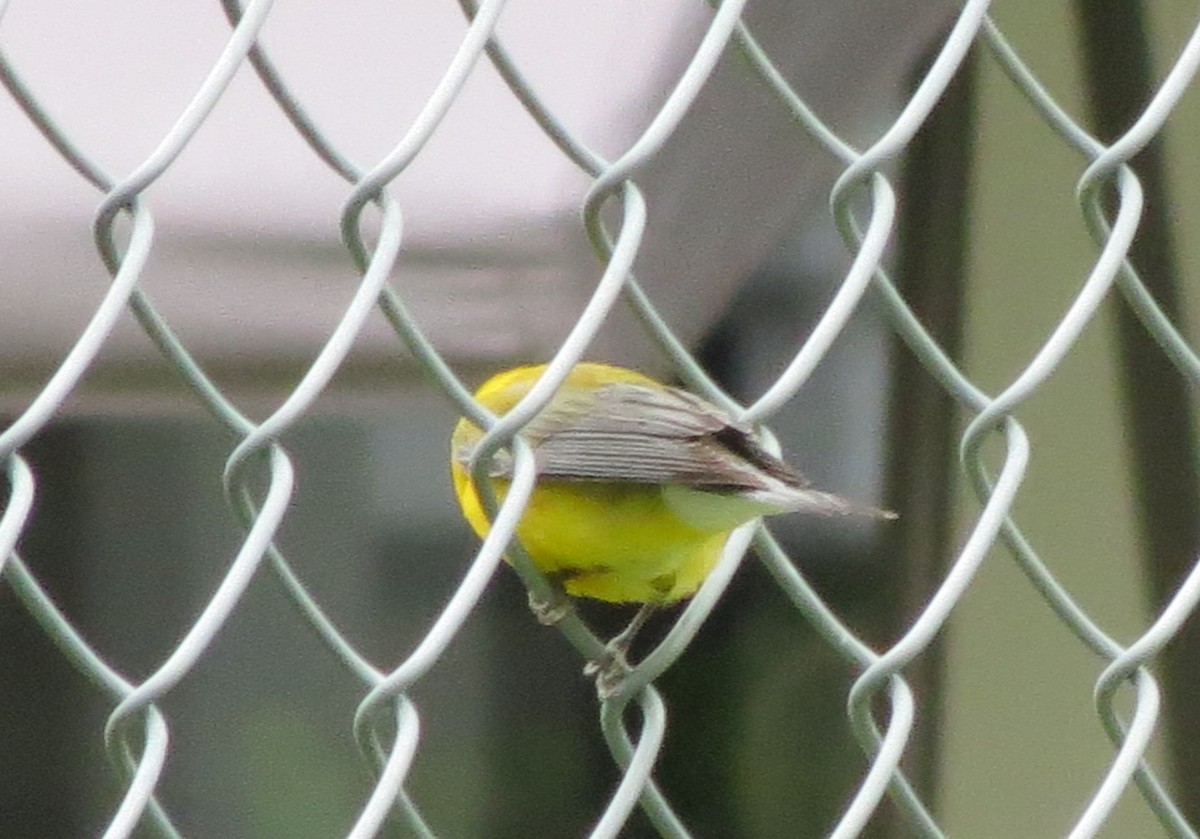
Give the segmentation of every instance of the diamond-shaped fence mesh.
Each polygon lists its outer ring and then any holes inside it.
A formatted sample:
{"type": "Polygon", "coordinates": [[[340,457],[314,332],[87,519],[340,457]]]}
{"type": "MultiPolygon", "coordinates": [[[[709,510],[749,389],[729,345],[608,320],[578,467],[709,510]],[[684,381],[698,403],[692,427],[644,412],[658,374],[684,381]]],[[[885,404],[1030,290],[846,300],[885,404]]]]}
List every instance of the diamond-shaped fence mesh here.
{"type": "MultiPolygon", "coordinates": [[[[313,114],[272,55],[272,2],[223,2],[230,25],[224,47],[148,154],[114,174],[99,162],[83,139],[0,36],[0,79],[31,125],[100,201],[93,223],[94,257],[112,278],[46,376],[32,386],[6,361],[11,417],[0,437],[7,478],[0,539],[5,609],[25,609],[37,630],[89,683],[57,697],[100,694],[108,717],[98,729],[70,736],[104,741],[114,781],[103,836],[209,834],[191,808],[206,795],[203,784],[179,794],[168,789],[173,762],[183,759],[173,702],[238,622],[253,624],[253,581],[272,577],[321,639],[342,686],[351,685],[359,705],[337,737],[355,742],[374,777],[343,831],[347,836],[451,834],[430,814],[446,805],[421,799],[409,777],[436,731],[422,733],[421,684],[436,679],[481,608],[507,550],[530,592],[549,597],[548,585],[511,542],[536,474],[520,431],[593,344],[619,304],[627,303],[674,375],[747,421],[765,423],[800,395],[860,307],[874,307],[924,387],[933,386],[967,421],[957,433],[958,469],[975,491],[963,533],[932,565],[942,569],[908,624],[883,643],[866,639],[820,595],[767,525],[737,530],[715,571],[613,692],[596,700],[614,782],[585,830],[596,838],[649,829],[665,836],[709,835],[655,778],[673,700],[655,685],[688,649],[734,578],[748,549],[759,556],[791,608],[855,673],[840,696],[863,759],[830,822],[776,825],[776,835],[859,836],[889,819],[897,835],[944,836],[935,800],[955,781],[943,771],[936,791],[901,765],[936,736],[947,709],[910,685],[955,611],[967,609],[981,565],[1013,562],[1079,648],[1095,656],[1094,698],[1083,689],[1075,708],[1090,704],[1111,744],[1106,765],[1080,767],[1090,792],[1051,804],[1065,836],[1082,837],[1104,833],[1120,800],[1138,799],[1164,836],[1196,836],[1187,816],[1200,778],[1182,777],[1196,743],[1151,745],[1168,719],[1168,740],[1195,730],[1195,695],[1159,680],[1187,681],[1164,660],[1164,648],[1183,637],[1200,594],[1200,568],[1189,558],[1158,578],[1156,612],[1132,637],[1115,638],[1105,619],[1057,575],[1053,550],[1044,556],[1013,510],[1039,453],[1022,424],[1022,411],[1078,353],[1098,312],[1120,300],[1123,329],[1142,350],[1126,363],[1136,399],[1143,355],[1171,365],[1170,391],[1141,392],[1146,423],[1132,419],[1126,437],[1151,434],[1172,393],[1200,381],[1200,361],[1180,328],[1166,239],[1141,263],[1138,248],[1163,218],[1166,198],[1146,189],[1138,167],[1178,110],[1200,63],[1200,29],[1186,39],[1163,73],[1138,90],[1137,62],[1120,52],[1138,39],[1104,41],[1105,33],[1127,27],[1137,4],[1080,3],[1077,25],[1089,38],[1097,121],[1111,123],[1102,142],[1064,109],[988,15],[988,2],[968,2],[938,25],[905,100],[868,144],[850,145],[804,99],[809,79],[786,77],[743,20],[744,2],[725,0],[704,10],[704,28],[674,70],[666,95],[617,154],[600,154],[544,99],[506,47],[503,0],[464,1],[461,40],[386,153],[367,163],[354,161],[313,114]],[[48,592],[32,528],[63,511],[39,505],[39,472],[26,457],[70,405],[119,332],[134,321],[186,386],[170,391],[200,407],[234,440],[218,479],[241,539],[233,554],[207,558],[222,567],[215,585],[186,595],[188,618],[158,629],[161,658],[134,677],[118,652],[95,643],[67,598],[48,592]],[[398,561],[390,574],[406,592],[393,607],[421,616],[422,629],[403,650],[389,640],[391,668],[369,655],[304,573],[306,544],[283,548],[297,490],[292,428],[308,417],[380,314],[424,384],[489,431],[487,450],[512,447],[515,480],[491,531],[445,601],[437,592],[415,607],[421,565],[398,561]],[[721,60],[768,93],[789,127],[770,136],[770,144],[802,144],[841,170],[827,198],[848,265],[817,319],[794,325],[795,354],[768,385],[740,405],[718,387],[689,351],[697,330],[664,320],[656,294],[638,283],[640,247],[656,216],[639,183],[705,88],[721,60]],[[490,66],[544,135],[588,182],[581,223],[597,259],[587,296],[536,388],[500,422],[479,408],[460,375],[474,378],[487,349],[468,364],[433,337],[410,295],[406,179],[475,76],[490,66]],[[320,340],[302,344],[310,360],[284,398],[253,419],[229,373],[252,375],[261,359],[236,354],[214,375],[195,350],[207,337],[176,328],[174,312],[156,307],[145,277],[156,257],[155,196],[248,67],[317,161],[343,183],[339,225],[343,251],[355,268],[320,340]],[[922,278],[893,283],[888,255],[901,229],[917,230],[936,204],[897,203],[896,166],[930,130],[930,116],[976,60],[999,70],[1056,146],[1075,154],[1077,214],[1060,217],[1050,238],[1083,229],[1095,240],[1091,267],[1045,278],[1061,290],[1062,314],[1031,317],[1044,332],[1028,362],[985,385],[965,369],[928,305],[916,306],[922,278]],[[1137,108],[1104,111],[1105,94],[1124,81],[1137,108]]],[[[21,336],[20,268],[6,263],[0,289],[0,320],[6,333],[21,336]]],[[[571,611],[556,627],[584,661],[600,657],[603,642],[580,614],[571,611]]],[[[534,321],[558,282],[550,271],[532,293],[503,311],[534,321]]],[[[486,291],[446,282],[451,307],[469,310],[486,291]]],[[[530,816],[542,836],[567,832],[549,806],[530,816]]],[[[1153,498],[1139,500],[1151,555],[1157,547],[1153,498]]],[[[562,687],[542,683],[537,713],[550,713],[562,687]]],[[[37,768],[5,759],[9,785],[37,768]]],[[[256,310],[235,317],[246,331],[279,326],[255,321],[256,310]]],[[[781,744],[800,734],[781,721],[770,733],[781,744]]],[[[183,553],[142,545],[162,565],[183,553]]],[[[998,655],[994,688],[1010,685],[998,655]]],[[[328,561],[346,570],[357,558],[339,554],[328,561]]],[[[907,518],[912,511],[903,495],[889,499],[907,518]]],[[[672,296],[691,295],[684,272],[672,296]]],[[[305,290],[280,285],[278,293],[293,300],[305,290]]],[[[876,55],[842,56],[847,63],[871,63],[876,55]]],[[[190,286],[200,297],[219,276],[190,286]]],[[[0,733],[0,755],[18,734],[0,733]]],[[[857,91],[848,82],[840,97],[853,103],[857,91]]],[[[508,657],[500,638],[487,655],[508,657]]],[[[1030,752],[1021,758],[1034,766],[1048,757],[1030,752]]],[[[1027,643],[997,636],[996,648],[1027,643]]],[[[374,96],[407,82],[393,77],[374,96]]],[[[1165,457],[1188,462],[1187,449],[1165,457]]],[[[146,499],[167,489],[150,484],[146,499]]]]}

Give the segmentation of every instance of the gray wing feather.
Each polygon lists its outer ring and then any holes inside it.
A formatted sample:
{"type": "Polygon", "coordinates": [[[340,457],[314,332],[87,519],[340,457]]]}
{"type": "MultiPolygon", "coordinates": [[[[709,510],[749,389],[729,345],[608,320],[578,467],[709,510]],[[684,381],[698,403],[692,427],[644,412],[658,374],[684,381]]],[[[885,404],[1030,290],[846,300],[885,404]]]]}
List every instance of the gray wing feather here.
{"type": "MultiPolygon", "coordinates": [[[[686,485],[731,491],[759,488],[763,483],[762,471],[795,487],[803,483],[789,467],[762,449],[754,440],[751,429],[698,397],[674,388],[654,388],[628,383],[616,383],[583,395],[569,394],[557,396],[521,433],[534,449],[541,480],[584,480],[686,485]]],[[[501,476],[511,472],[511,459],[502,452],[493,462],[493,475],[501,476]]]]}

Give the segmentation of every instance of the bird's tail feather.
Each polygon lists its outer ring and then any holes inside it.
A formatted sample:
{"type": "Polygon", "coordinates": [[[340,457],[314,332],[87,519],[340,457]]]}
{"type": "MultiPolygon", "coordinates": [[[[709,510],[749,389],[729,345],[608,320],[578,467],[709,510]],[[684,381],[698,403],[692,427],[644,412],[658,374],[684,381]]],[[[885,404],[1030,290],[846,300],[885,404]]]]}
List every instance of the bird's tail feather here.
{"type": "Polygon", "coordinates": [[[781,512],[794,512],[830,516],[852,516],[865,517],[883,520],[895,520],[899,515],[892,511],[861,504],[832,493],[825,492],[807,487],[787,487],[785,491],[776,490],[763,492],[759,500],[769,505],[779,507],[781,512]]]}

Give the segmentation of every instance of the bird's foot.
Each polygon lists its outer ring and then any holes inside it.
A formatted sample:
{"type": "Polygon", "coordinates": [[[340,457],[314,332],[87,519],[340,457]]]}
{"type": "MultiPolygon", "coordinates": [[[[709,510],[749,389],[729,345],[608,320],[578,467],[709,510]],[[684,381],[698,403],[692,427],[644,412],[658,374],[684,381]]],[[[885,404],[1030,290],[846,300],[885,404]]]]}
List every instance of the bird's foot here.
{"type": "Polygon", "coordinates": [[[642,605],[629,624],[606,644],[599,659],[588,663],[583,670],[586,676],[595,676],[598,694],[603,701],[613,695],[632,669],[628,661],[628,654],[634,638],[658,607],[654,602],[642,605]]]}
{"type": "Polygon", "coordinates": [[[602,701],[614,695],[632,670],[627,658],[628,648],[628,640],[619,636],[608,643],[599,657],[587,663],[583,671],[585,676],[594,677],[598,696],[602,701]]]}

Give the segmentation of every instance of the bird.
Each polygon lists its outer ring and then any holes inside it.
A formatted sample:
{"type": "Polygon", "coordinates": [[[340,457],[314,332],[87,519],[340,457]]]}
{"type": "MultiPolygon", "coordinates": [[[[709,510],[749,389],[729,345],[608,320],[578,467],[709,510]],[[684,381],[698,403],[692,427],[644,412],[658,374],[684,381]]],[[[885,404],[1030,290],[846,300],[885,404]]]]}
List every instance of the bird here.
{"type": "MultiPolygon", "coordinates": [[[[765,449],[751,426],[703,398],[630,369],[598,362],[576,363],[550,401],[518,433],[531,448],[536,466],[536,483],[515,534],[536,567],[567,595],[616,603],[643,605],[642,620],[653,610],[692,597],[716,564],[733,529],[758,517],[794,512],[831,516],[862,515],[883,519],[896,518],[893,512],[858,505],[840,496],[813,488],[794,468],[765,449]]],[[[471,475],[471,464],[484,430],[464,416],[456,424],[449,443],[452,484],[464,517],[482,539],[491,524],[471,475]]],[[[514,367],[491,377],[473,394],[478,403],[496,416],[508,413],[528,392],[546,370],[545,364],[514,367]]],[[[502,502],[512,481],[513,456],[503,447],[492,457],[488,473],[496,499],[502,502]]]]}

